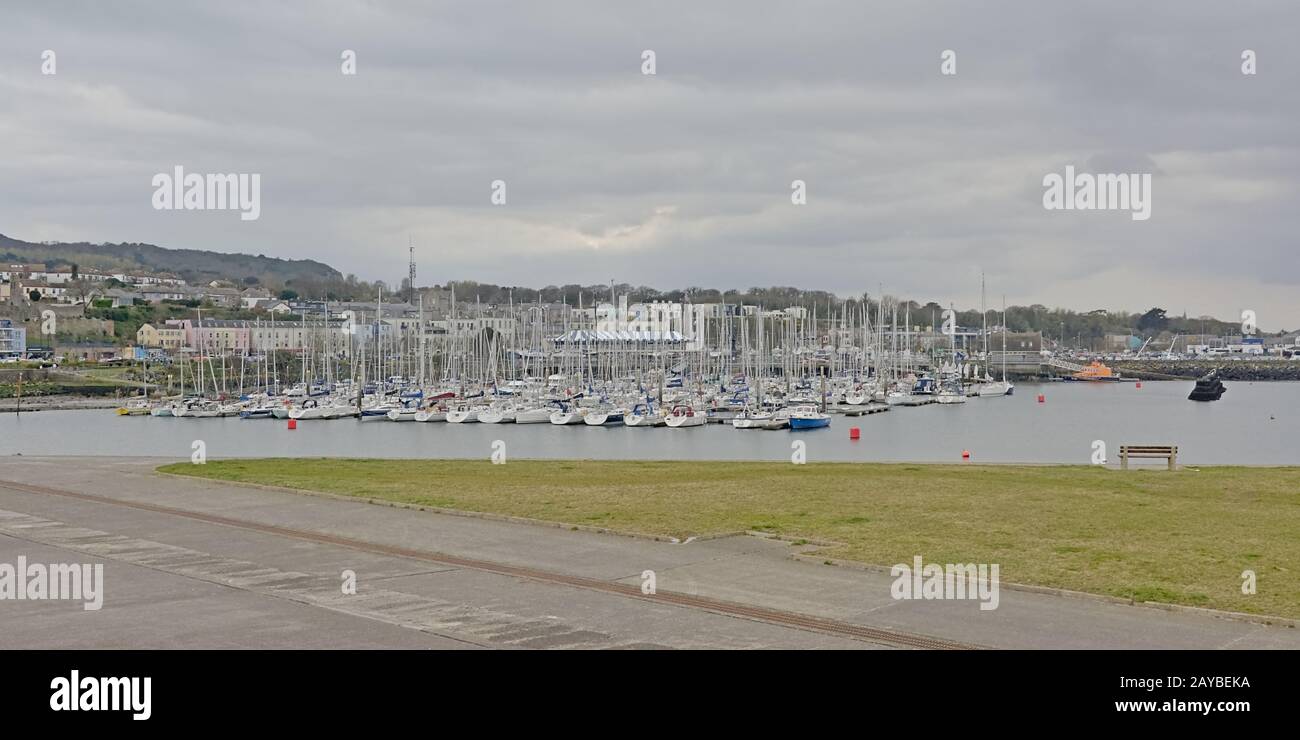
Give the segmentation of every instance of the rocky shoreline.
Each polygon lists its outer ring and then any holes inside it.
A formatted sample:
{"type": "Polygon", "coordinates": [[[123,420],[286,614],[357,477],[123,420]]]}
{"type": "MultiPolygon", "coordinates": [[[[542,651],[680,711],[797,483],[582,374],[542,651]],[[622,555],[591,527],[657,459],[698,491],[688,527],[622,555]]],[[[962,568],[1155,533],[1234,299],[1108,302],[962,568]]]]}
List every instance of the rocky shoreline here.
{"type": "Polygon", "coordinates": [[[1217,359],[1176,361],[1166,360],[1132,360],[1107,363],[1125,376],[1151,380],[1184,379],[1191,380],[1205,375],[1213,370],[1218,370],[1220,378],[1226,381],[1300,381],[1300,362],[1280,360],[1243,360],[1217,359]]]}
{"type": "Polygon", "coordinates": [[[68,395],[61,394],[44,396],[25,396],[20,400],[13,398],[0,399],[0,413],[15,413],[20,407],[21,412],[27,412],[55,410],[116,409],[126,401],[117,398],[68,395]]]}

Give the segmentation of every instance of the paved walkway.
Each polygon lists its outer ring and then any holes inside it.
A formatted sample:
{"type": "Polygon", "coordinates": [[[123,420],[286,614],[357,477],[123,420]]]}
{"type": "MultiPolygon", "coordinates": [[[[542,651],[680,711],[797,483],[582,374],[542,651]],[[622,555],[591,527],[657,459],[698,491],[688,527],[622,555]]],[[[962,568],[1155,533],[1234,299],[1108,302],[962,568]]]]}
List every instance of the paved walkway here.
{"type": "Polygon", "coordinates": [[[0,462],[0,562],[103,562],[106,584],[103,610],[86,611],[76,602],[0,601],[0,649],[30,647],[171,647],[870,648],[889,647],[889,641],[862,639],[562,583],[563,576],[640,586],[644,570],[654,571],[657,589],[988,647],[1061,648],[1300,648],[1300,630],[1180,612],[1002,589],[999,608],[982,612],[975,601],[898,601],[891,599],[889,575],[796,561],[788,544],[751,536],[677,544],[475,518],[436,514],[154,474],[161,460],[9,457],[0,462]],[[380,552],[395,547],[545,571],[557,579],[538,579],[380,552]],[[280,527],[374,544],[373,550],[284,535],[256,527],[280,527]],[[238,520],[236,527],[113,502],[143,504],[238,520]],[[4,481],[105,497],[107,503],[5,486],[4,481]],[[356,595],[342,593],[344,570],[356,573],[356,595]]]}

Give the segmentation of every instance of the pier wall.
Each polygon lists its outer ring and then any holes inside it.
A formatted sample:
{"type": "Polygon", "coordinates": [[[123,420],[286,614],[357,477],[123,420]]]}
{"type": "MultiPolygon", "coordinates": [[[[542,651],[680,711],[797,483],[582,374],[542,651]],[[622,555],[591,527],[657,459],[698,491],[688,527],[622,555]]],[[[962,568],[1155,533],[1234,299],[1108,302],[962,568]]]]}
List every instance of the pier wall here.
{"type": "Polygon", "coordinates": [[[1217,369],[1222,380],[1253,381],[1300,381],[1300,360],[1242,360],[1227,358],[1182,360],[1132,360],[1109,362],[1109,365],[1126,376],[1152,379],[1197,378],[1217,369]]]}

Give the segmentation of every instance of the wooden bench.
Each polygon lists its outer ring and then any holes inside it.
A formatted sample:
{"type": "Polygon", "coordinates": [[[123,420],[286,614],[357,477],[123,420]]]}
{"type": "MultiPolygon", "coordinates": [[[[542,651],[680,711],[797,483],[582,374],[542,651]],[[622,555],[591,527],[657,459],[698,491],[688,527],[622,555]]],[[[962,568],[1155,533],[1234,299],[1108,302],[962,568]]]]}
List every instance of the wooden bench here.
{"type": "Polygon", "coordinates": [[[1175,470],[1178,446],[1122,445],[1120,451],[1121,469],[1128,470],[1128,458],[1167,458],[1169,471],[1175,470]]]}

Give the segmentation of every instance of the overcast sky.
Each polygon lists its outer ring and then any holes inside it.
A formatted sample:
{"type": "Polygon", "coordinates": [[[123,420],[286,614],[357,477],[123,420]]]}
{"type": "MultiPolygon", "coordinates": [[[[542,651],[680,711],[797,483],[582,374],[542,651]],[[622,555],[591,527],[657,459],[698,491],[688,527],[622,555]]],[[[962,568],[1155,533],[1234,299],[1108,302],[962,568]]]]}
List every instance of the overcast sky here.
{"type": "Polygon", "coordinates": [[[121,241],[322,260],[347,273],[395,284],[405,275],[408,237],[415,241],[420,285],[455,279],[534,286],[615,281],[660,287],[790,285],[854,294],[879,292],[978,306],[980,269],[988,274],[990,302],[1136,310],[1159,304],[1174,314],[1234,316],[1249,307],[1265,330],[1300,327],[1300,52],[1293,38],[1300,16],[1295,2],[697,2],[483,2],[21,3],[5,0],[0,33],[0,233],[27,240],[121,241]],[[188,171],[261,173],[261,218],[243,222],[235,212],[153,210],[151,177],[180,164],[188,171]],[[1147,172],[1153,177],[1151,218],[1141,222],[1119,211],[1046,211],[1042,178],[1068,165],[1087,172],[1147,172]],[[807,205],[790,203],[793,179],[807,182],[807,205]],[[956,51],[957,75],[939,73],[943,50],[956,51]],[[340,54],[355,49],[358,74],[342,75],[340,54]],[[1257,75],[1240,73],[1245,48],[1257,52],[1257,75]],[[506,205],[491,205],[491,182],[506,181],[506,205]],[[642,75],[642,50],[655,50],[657,75],[642,75]],[[45,49],[56,51],[57,75],[40,73],[45,49]]]}

